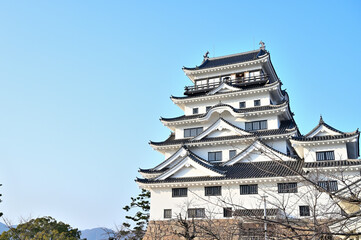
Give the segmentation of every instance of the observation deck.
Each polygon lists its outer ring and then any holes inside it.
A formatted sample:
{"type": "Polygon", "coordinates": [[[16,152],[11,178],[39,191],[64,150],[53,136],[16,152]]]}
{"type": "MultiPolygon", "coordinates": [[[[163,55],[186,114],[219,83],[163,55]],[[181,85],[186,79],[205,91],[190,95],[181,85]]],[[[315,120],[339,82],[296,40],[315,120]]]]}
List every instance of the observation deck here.
{"type": "Polygon", "coordinates": [[[210,84],[209,79],[201,79],[203,80],[207,80],[207,84],[196,84],[192,86],[186,86],[185,89],[184,95],[195,95],[205,93],[217,87],[223,83],[225,83],[231,86],[236,87],[245,87],[253,85],[261,85],[265,84],[269,82],[269,76],[267,75],[258,75],[260,76],[244,77],[240,77],[232,79],[229,77],[223,78],[222,80],[215,82],[211,83],[210,84]]]}

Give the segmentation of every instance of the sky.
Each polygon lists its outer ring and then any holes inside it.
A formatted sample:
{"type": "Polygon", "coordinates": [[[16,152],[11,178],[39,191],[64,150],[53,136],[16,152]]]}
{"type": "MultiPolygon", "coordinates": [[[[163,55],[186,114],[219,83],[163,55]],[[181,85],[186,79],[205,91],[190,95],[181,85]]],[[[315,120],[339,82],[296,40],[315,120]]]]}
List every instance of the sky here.
{"type": "Polygon", "coordinates": [[[277,73],[290,97],[291,109],[301,132],[305,134],[318,124],[320,113],[328,124],[343,131],[353,131],[361,126],[360,96],[361,77],[357,71],[360,70],[361,1],[158,1],[0,1],[0,177],[2,200],[0,210],[14,225],[22,218],[51,216],[80,229],[99,227],[113,227],[123,222],[126,214],[122,209],[140,191],[134,180],[138,175],[138,168],[151,168],[165,159],[148,145],[148,140],[163,141],[169,136],[170,130],[161,124],[159,117],[173,117],[182,115],[182,111],[170,101],[170,95],[182,96],[184,87],[192,84],[182,71],[182,66],[193,67],[201,63],[203,54],[208,50],[213,57],[257,49],[259,41],[264,41],[277,73]]]}

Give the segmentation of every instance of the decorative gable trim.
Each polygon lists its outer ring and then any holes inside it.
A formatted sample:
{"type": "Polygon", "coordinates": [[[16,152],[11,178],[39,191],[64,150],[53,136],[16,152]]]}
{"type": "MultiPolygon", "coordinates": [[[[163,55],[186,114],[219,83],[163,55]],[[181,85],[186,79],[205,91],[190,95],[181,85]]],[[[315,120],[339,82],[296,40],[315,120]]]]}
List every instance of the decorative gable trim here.
{"type": "Polygon", "coordinates": [[[224,129],[230,130],[231,131],[235,133],[234,135],[238,135],[243,136],[245,135],[252,136],[254,135],[246,131],[235,126],[222,118],[219,118],[216,122],[209,127],[200,134],[192,139],[191,141],[198,140],[200,140],[204,138],[211,133],[215,131],[221,131],[224,129]]]}
{"type": "Polygon", "coordinates": [[[230,92],[233,91],[237,91],[242,89],[240,88],[234,87],[227,84],[228,83],[222,82],[224,83],[221,83],[218,87],[207,93],[207,95],[213,95],[218,92],[221,92],[223,90],[229,90],[230,92]]]}
{"type": "Polygon", "coordinates": [[[248,155],[254,151],[259,151],[271,160],[278,161],[295,161],[296,159],[286,155],[270,147],[264,143],[259,140],[256,140],[249,146],[233,158],[223,164],[224,166],[228,166],[233,165],[244,160],[248,155]]]}
{"type": "Polygon", "coordinates": [[[171,156],[163,162],[152,169],[156,170],[154,171],[158,171],[163,169],[169,166],[177,160],[177,159],[182,158],[183,158],[189,154],[189,150],[184,146],[183,146],[171,156]]]}
{"type": "Polygon", "coordinates": [[[195,158],[188,155],[179,162],[174,166],[173,167],[154,179],[155,180],[164,180],[175,174],[184,168],[193,167],[198,170],[204,173],[206,173],[199,176],[219,177],[224,176],[224,175],[221,171],[214,169],[213,169],[212,165],[208,164],[205,163],[195,159],[195,158]]]}
{"type": "Polygon", "coordinates": [[[322,116],[320,116],[319,124],[307,134],[306,133],[305,137],[310,138],[317,136],[317,134],[321,132],[326,132],[330,134],[328,135],[340,135],[345,134],[345,133],[334,128],[324,122],[322,116]]]}

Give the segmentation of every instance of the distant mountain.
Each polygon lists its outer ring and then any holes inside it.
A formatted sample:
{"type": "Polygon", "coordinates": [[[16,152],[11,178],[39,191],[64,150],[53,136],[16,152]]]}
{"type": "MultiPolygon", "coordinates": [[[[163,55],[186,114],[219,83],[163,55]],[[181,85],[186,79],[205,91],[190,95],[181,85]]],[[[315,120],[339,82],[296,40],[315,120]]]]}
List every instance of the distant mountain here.
{"type": "Polygon", "coordinates": [[[0,234],[3,232],[8,230],[9,228],[4,224],[0,222],[0,234]]]}
{"type": "Polygon", "coordinates": [[[108,235],[105,233],[108,231],[112,231],[112,230],[104,228],[95,228],[91,229],[81,230],[81,238],[84,239],[86,238],[88,240],[108,240],[108,235]]]}

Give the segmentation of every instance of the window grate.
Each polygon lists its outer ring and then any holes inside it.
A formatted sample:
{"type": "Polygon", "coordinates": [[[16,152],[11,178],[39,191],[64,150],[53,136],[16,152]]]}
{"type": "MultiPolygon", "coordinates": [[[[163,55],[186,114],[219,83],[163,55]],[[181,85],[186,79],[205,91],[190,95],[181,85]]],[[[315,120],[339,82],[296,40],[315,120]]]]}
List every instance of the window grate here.
{"type": "Polygon", "coordinates": [[[278,193],[297,193],[297,183],[278,183],[278,193]]]}
{"type": "Polygon", "coordinates": [[[310,216],[310,210],[309,206],[299,206],[300,216],[310,216]]]}
{"type": "Polygon", "coordinates": [[[219,151],[215,152],[208,152],[208,161],[221,161],[222,159],[222,151],[219,151]]]}
{"type": "Polygon", "coordinates": [[[331,160],[335,160],[335,158],[334,151],[324,151],[320,152],[316,152],[316,160],[318,161],[331,160]]]}
{"type": "Polygon", "coordinates": [[[258,185],[256,184],[252,184],[254,185],[240,185],[240,194],[243,195],[254,194],[258,194],[258,185]]]}
{"type": "Polygon", "coordinates": [[[187,197],[187,188],[173,188],[172,191],[172,197],[187,197]]]}
{"type": "Polygon", "coordinates": [[[213,187],[205,187],[205,196],[220,196],[221,194],[221,186],[213,186],[215,187],[211,186],[213,187]]]}
{"type": "Polygon", "coordinates": [[[198,135],[203,131],[203,127],[200,127],[196,128],[192,128],[184,129],[184,135],[185,139],[187,137],[194,137],[198,135]]]}
{"type": "Polygon", "coordinates": [[[203,208],[191,208],[189,209],[188,210],[188,218],[204,218],[205,216],[205,209],[203,208]]]}
{"type": "Polygon", "coordinates": [[[267,129],[267,120],[263,120],[261,121],[246,122],[245,125],[245,130],[251,131],[254,130],[260,130],[267,129]]]}
{"type": "Polygon", "coordinates": [[[170,209],[164,209],[164,218],[171,218],[172,216],[172,210],[170,209]]]}
{"type": "Polygon", "coordinates": [[[338,189],[338,185],[337,181],[318,181],[318,186],[319,186],[327,191],[332,192],[337,191],[338,189]]]}

